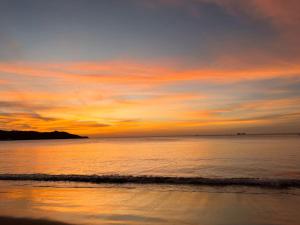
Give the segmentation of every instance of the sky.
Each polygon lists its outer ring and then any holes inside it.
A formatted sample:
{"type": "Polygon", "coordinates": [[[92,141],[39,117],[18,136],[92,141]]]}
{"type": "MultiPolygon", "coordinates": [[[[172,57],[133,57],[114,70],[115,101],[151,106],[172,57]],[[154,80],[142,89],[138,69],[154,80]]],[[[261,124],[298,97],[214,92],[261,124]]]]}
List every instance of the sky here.
{"type": "Polygon", "coordinates": [[[217,134],[244,132],[253,133],[300,132],[300,1],[296,0],[50,0],[0,0],[0,129],[9,130],[27,130],[50,131],[57,130],[92,136],[127,136],[217,134]]]}

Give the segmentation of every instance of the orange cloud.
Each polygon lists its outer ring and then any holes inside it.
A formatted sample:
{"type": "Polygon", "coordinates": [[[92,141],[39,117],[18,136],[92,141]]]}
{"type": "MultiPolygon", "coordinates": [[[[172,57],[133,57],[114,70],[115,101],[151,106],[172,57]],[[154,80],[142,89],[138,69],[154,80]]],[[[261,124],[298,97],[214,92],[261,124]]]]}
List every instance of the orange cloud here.
{"type": "Polygon", "coordinates": [[[3,79],[2,81],[0,78],[0,85],[4,84],[8,84],[9,82],[8,81],[3,79]]]}
{"type": "MultiPolygon", "coordinates": [[[[270,122],[274,118],[270,112],[285,115],[297,112],[298,108],[293,108],[292,105],[299,105],[299,100],[293,99],[278,99],[266,101],[248,101],[244,103],[234,101],[234,96],[227,96],[232,102],[222,104],[222,93],[216,93],[215,96],[204,94],[200,91],[172,91],[165,89],[164,85],[175,83],[179,84],[183,81],[206,81],[225,84],[231,82],[279,77],[300,76],[300,67],[281,64],[271,67],[255,67],[231,69],[218,68],[212,69],[181,69],[164,66],[150,66],[150,64],[114,61],[116,62],[28,63],[4,63],[0,63],[0,74],[6,74],[7,79],[18,77],[30,77],[30,83],[19,82],[14,78],[13,90],[0,90],[1,99],[0,103],[2,115],[0,119],[0,125],[3,130],[6,126],[14,129],[63,130],[86,134],[112,135],[133,133],[140,134],[159,132],[173,133],[180,132],[198,132],[197,128],[204,130],[216,128],[252,126],[270,122]],[[34,85],[35,78],[45,83],[50,79],[57,79],[57,83],[42,90],[34,85]],[[266,115],[270,116],[269,120],[266,115]]],[[[286,118],[295,118],[287,116],[286,118]]]]}
{"type": "Polygon", "coordinates": [[[57,130],[61,130],[80,133],[89,133],[98,132],[102,128],[110,125],[105,124],[101,124],[93,121],[78,121],[65,119],[61,119],[46,117],[44,117],[38,114],[28,113],[0,113],[0,129],[8,129],[8,126],[10,129],[23,130],[37,130],[42,131],[57,130]]]}
{"type": "Polygon", "coordinates": [[[300,119],[300,97],[295,97],[293,98],[274,99],[262,100],[257,100],[253,101],[245,102],[234,103],[229,105],[217,107],[213,109],[193,110],[186,112],[183,117],[188,118],[193,121],[197,120],[202,124],[223,124],[246,123],[250,123],[252,122],[256,124],[271,123],[276,123],[280,120],[293,119],[300,119]]]}
{"type": "Polygon", "coordinates": [[[207,69],[203,68],[197,69],[178,69],[156,66],[134,63],[136,64],[113,62],[110,63],[94,62],[89,63],[77,63],[53,64],[21,63],[0,63],[0,73],[22,76],[44,77],[72,80],[79,82],[92,82],[116,84],[120,84],[124,85],[131,84],[138,84],[153,85],[192,80],[199,81],[203,80],[224,82],[229,81],[235,81],[245,79],[258,79],[282,76],[300,76],[300,65],[288,65],[282,64],[271,67],[254,68],[232,68],[224,69],[220,68],[212,69],[207,69]]]}

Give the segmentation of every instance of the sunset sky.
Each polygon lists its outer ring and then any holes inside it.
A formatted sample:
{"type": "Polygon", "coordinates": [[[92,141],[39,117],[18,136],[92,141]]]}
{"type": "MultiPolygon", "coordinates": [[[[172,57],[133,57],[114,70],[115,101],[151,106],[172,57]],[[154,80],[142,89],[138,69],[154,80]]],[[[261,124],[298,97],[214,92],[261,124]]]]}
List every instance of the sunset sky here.
{"type": "Polygon", "coordinates": [[[0,0],[0,129],[30,130],[47,131],[60,130],[80,134],[95,136],[168,135],[193,134],[211,134],[245,132],[253,133],[268,132],[300,132],[300,0],[294,0],[35,0],[0,0]]]}

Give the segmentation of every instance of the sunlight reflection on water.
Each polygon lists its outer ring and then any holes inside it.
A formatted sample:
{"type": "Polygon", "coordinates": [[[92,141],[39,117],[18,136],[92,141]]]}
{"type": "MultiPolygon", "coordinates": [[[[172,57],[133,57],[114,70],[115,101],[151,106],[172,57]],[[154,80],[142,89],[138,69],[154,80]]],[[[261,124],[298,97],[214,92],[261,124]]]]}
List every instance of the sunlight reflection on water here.
{"type": "Polygon", "coordinates": [[[249,177],[276,178],[281,177],[300,178],[300,139],[296,137],[270,137],[260,138],[236,137],[232,138],[130,138],[116,139],[112,138],[102,139],[30,141],[0,142],[0,173],[35,173],[58,174],[99,174],[144,175],[181,176],[226,177],[249,177]]]}

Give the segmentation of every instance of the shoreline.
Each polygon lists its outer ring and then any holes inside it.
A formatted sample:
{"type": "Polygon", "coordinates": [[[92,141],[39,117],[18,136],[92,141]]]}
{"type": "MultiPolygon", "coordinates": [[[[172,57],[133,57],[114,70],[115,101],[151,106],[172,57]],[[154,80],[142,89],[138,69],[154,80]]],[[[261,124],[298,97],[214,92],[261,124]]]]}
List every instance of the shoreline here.
{"type": "Polygon", "coordinates": [[[113,184],[144,184],[159,185],[163,184],[170,185],[180,185],[203,186],[247,186],[252,187],[275,188],[279,189],[286,188],[300,188],[300,179],[273,179],[251,178],[215,178],[193,177],[179,177],[157,176],[145,176],[117,175],[80,175],[68,174],[70,175],[62,174],[58,175],[46,174],[0,174],[0,180],[15,181],[33,181],[68,182],[80,182],[85,183],[106,184],[104,183],[113,184]]]}

